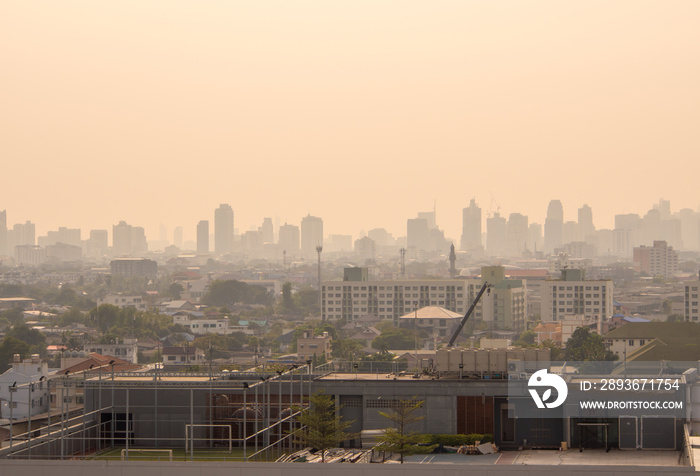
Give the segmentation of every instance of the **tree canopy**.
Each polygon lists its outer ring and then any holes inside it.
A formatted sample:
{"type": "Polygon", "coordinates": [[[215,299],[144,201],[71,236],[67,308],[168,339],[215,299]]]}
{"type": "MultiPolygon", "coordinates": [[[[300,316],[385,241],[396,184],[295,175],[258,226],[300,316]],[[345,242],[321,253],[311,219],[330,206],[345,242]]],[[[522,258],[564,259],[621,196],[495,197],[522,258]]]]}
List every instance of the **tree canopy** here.
{"type": "Polygon", "coordinates": [[[318,392],[309,396],[309,407],[303,410],[297,419],[303,427],[293,433],[298,442],[311,447],[321,452],[322,462],[325,462],[325,450],[338,446],[341,442],[356,436],[346,431],[354,421],[342,421],[342,417],[337,414],[333,397],[322,392],[318,392]]]}
{"type": "Polygon", "coordinates": [[[202,297],[201,302],[206,305],[220,307],[233,307],[236,303],[255,304],[262,304],[267,305],[271,304],[271,298],[264,287],[251,285],[235,280],[215,280],[210,284],[208,292],[202,297]]]}
{"type": "Polygon", "coordinates": [[[568,361],[612,361],[618,358],[613,352],[606,350],[602,337],[586,327],[579,327],[573,333],[566,343],[566,348],[564,352],[564,359],[568,361]]]}
{"type": "Polygon", "coordinates": [[[378,412],[384,417],[393,423],[394,427],[386,429],[383,435],[376,437],[380,443],[377,449],[396,453],[400,455],[400,462],[404,463],[404,456],[408,455],[430,453],[439,445],[425,445],[429,440],[429,435],[422,434],[415,431],[412,431],[408,428],[415,423],[425,418],[425,415],[420,415],[419,412],[425,402],[414,397],[413,399],[396,401],[389,412],[378,412]]]}

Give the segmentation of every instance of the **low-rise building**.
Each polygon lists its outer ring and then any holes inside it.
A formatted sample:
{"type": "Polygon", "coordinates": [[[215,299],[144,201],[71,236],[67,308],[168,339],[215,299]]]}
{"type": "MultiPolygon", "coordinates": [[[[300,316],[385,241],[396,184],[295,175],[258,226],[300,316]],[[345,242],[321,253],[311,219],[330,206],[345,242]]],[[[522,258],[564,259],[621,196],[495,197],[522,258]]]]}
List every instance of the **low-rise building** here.
{"type": "Polygon", "coordinates": [[[297,355],[298,361],[304,362],[313,359],[314,357],[319,358],[323,355],[327,361],[331,359],[331,342],[332,338],[324,331],[322,336],[312,336],[311,332],[307,330],[302,338],[297,339],[297,355]]]}
{"type": "Polygon", "coordinates": [[[181,311],[173,314],[173,323],[181,325],[189,330],[193,334],[213,334],[226,335],[235,331],[230,326],[230,321],[227,317],[221,318],[214,318],[200,317],[194,314],[202,315],[199,313],[193,313],[185,311],[181,311]]]}
{"type": "Polygon", "coordinates": [[[19,354],[15,354],[10,368],[0,376],[0,415],[4,418],[21,419],[47,412],[49,403],[48,387],[44,382],[50,375],[47,363],[42,363],[38,354],[32,355],[30,359],[22,361],[19,354]]]}
{"type": "Polygon", "coordinates": [[[126,295],[119,293],[111,293],[97,300],[97,305],[108,304],[113,305],[123,309],[124,308],[134,308],[140,311],[146,311],[147,306],[142,296],[126,295]]]}
{"type": "Polygon", "coordinates": [[[87,344],[84,349],[86,352],[95,353],[102,355],[115,357],[135,364],[138,363],[138,354],[137,339],[123,339],[121,343],[103,344],[87,344]]]}
{"type": "Polygon", "coordinates": [[[205,352],[202,350],[192,346],[167,346],[163,348],[162,356],[164,365],[198,365],[205,362],[205,352]]]}

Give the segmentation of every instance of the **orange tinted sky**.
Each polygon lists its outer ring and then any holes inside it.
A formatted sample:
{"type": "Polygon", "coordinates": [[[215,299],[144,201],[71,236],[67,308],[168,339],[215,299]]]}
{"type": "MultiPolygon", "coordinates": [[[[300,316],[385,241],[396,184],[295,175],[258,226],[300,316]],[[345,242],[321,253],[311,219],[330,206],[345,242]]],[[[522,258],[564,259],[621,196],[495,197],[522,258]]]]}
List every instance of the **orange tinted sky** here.
{"type": "Polygon", "coordinates": [[[576,209],[588,202],[599,227],[612,227],[614,213],[645,212],[661,197],[671,200],[672,210],[700,205],[697,187],[700,165],[700,1],[614,1],[287,1],[43,1],[5,0],[0,7],[0,210],[7,209],[9,224],[32,219],[39,234],[59,226],[108,229],[120,219],[146,227],[150,239],[157,239],[159,223],[185,226],[185,239],[192,239],[197,220],[213,218],[213,209],[223,202],[232,204],[240,231],[259,225],[266,215],[297,224],[307,212],[324,218],[326,233],[352,233],[384,226],[398,236],[405,234],[406,219],[437,204],[439,224],[457,241],[461,230],[461,211],[473,196],[486,212],[500,204],[502,213],[521,212],[542,223],[550,198],[562,199],[566,219],[575,219],[576,209]]]}

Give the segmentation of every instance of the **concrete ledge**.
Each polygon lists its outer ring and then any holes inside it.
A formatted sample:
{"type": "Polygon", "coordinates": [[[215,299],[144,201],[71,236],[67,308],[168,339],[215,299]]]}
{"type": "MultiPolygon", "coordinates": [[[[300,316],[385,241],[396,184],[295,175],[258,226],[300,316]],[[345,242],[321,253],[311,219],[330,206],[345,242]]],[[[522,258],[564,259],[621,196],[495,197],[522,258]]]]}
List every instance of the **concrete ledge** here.
{"type": "Polygon", "coordinates": [[[154,476],[374,476],[423,476],[428,471],[434,476],[464,476],[464,474],[477,474],[485,476],[503,476],[514,475],[539,476],[599,476],[603,474],[617,476],[653,476],[695,474],[695,469],[691,467],[666,467],[596,465],[550,465],[546,466],[538,465],[492,466],[449,464],[358,464],[253,463],[155,462],[109,461],[58,461],[54,460],[38,461],[2,460],[0,467],[0,476],[154,476]]]}

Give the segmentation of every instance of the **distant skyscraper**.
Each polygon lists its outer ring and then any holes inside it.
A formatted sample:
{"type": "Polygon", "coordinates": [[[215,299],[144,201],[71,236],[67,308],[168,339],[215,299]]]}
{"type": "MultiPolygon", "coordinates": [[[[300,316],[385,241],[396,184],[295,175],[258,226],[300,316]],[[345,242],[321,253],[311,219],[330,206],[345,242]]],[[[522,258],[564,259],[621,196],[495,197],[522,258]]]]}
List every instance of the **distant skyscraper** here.
{"type": "Polygon", "coordinates": [[[595,228],[593,223],[592,210],[586,203],[580,208],[578,210],[578,241],[584,241],[595,232],[595,228]]]}
{"type": "Polygon", "coordinates": [[[7,225],[6,210],[2,210],[4,211],[0,211],[0,256],[8,255],[7,244],[7,225]]]}
{"type": "Polygon", "coordinates": [[[120,221],[119,224],[113,226],[113,232],[112,236],[113,242],[113,252],[115,256],[128,256],[131,254],[132,246],[132,227],[124,221],[120,221]]]}
{"type": "Polygon", "coordinates": [[[428,219],[423,218],[407,219],[407,245],[409,248],[413,248],[421,250],[427,250],[429,247],[430,239],[428,219]]]}
{"type": "Polygon", "coordinates": [[[173,236],[173,244],[177,247],[181,249],[183,246],[183,226],[179,226],[174,229],[173,236]]]}
{"type": "Polygon", "coordinates": [[[511,256],[518,257],[527,249],[528,237],[528,217],[519,213],[511,213],[507,222],[506,239],[506,246],[507,254],[511,256]]]}
{"type": "Polygon", "coordinates": [[[15,224],[12,229],[7,231],[7,251],[8,255],[14,255],[15,247],[18,246],[33,246],[36,244],[35,225],[29,221],[24,224],[15,224]]]}
{"type": "Polygon", "coordinates": [[[233,252],[234,218],[234,213],[230,205],[226,204],[221,204],[215,211],[215,252],[221,254],[233,252]]]}
{"type": "Polygon", "coordinates": [[[46,237],[38,237],[38,245],[44,247],[59,244],[65,244],[80,247],[82,246],[81,231],[80,229],[71,229],[64,227],[59,227],[58,231],[48,231],[46,237]]]}
{"type": "Polygon", "coordinates": [[[298,254],[300,250],[300,231],[298,226],[290,225],[285,223],[285,224],[279,227],[279,249],[286,252],[288,256],[294,256],[298,254]]]}
{"type": "Polygon", "coordinates": [[[318,217],[308,215],[301,220],[301,250],[304,256],[317,256],[316,246],[323,246],[323,220],[318,217]]]}
{"type": "Polygon", "coordinates": [[[469,207],[463,209],[463,224],[461,240],[461,249],[466,251],[475,249],[481,247],[482,219],[481,208],[477,206],[474,199],[471,199],[469,207]]]}
{"type": "Polygon", "coordinates": [[[86,255],[90,257],[101,257],[106,254],[108,246],[108,230],[91,230],[89,236],[88,240],[86,240],[86,255]]]}
{"type": "Polygon", "coordinates": [[[548,253],[552,253],[554,249],[560,247],[563,243],[563,208],[560,200],[551,200],[549,204],[544,230],[545,252],[548,253]]]}
{"type": "Polygon", "coordinates": [[[437,228],[436,217],[436,210],[429,212],[418,212],[417,214],[417,218],[420,219],[424,219],[427,221],[428,229],[432,230],[433,229],[437,228]]]}
{"type": "Polygon", "coordinates": [[[209,253],[209,220],[200,220],[197,225],[197,253],[209,253]]]}
{"type": "Polygon", "coordinates": [[[376,228],[368,231],[367,236],[375,242],[376,246],[389,246],[394,244],[394,239],[392,235],[388,231],[383,228],[376,228]]]}
{"type": "Polygon", "coordinates": [[[506,243],[506,219],[497,212],[491,217],[487,218],[487,234],[486,245],[487,253],[492,256],[500,256],[505,253],[506,243]]]}
{"type": "Polygon", "coordinates": [[[261,236],[262,243],[274,243],[274,230],[272,220],[271,218],[264,218],[263,225],[259,228],[259,232],[261,236]]]}
{"type": "Polygon", "coordinates": [[[118,225],[113,225],[113,254],[118,257],[129,257],[138,256],[146,253],[148,249],[146,239],[144,227],[136,227],[129,225],[124,221],[120,221],[118,225]]]}

